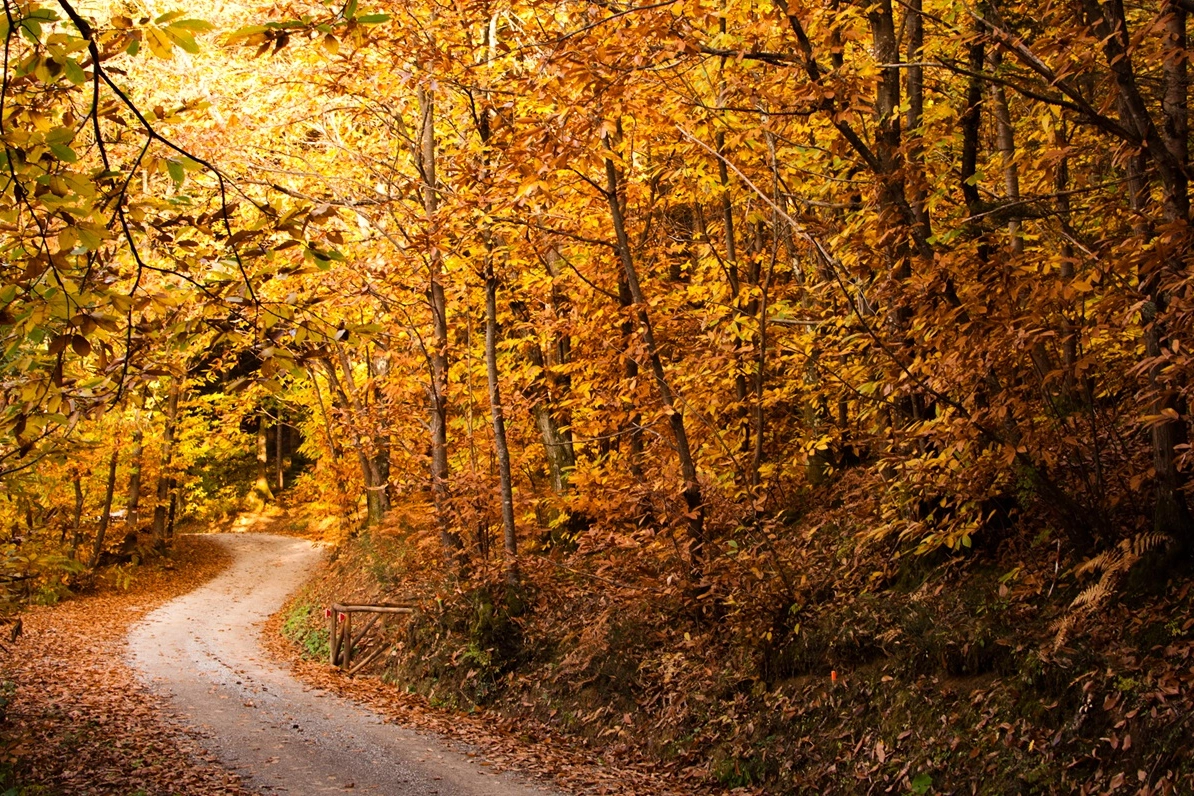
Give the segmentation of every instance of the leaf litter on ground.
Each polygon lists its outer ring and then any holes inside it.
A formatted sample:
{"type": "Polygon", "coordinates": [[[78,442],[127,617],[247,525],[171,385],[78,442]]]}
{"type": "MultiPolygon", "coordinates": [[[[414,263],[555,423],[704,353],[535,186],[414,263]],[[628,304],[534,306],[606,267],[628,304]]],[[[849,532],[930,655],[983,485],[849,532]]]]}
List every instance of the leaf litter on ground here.
{"type": "Polygon", "coordinates": [[[163,794],[250,796],[237,775],[221,767],[203,748],[202,737],[179,721],[170,718],[124,660],[128,628],[150,611],[216,575],[229,563],[229,556],[213,541],[190,535],[178,537],[168,555],[137,568],[125,589],[101,579],[94,591],[53,606],[33,606],[23,615],[24,633],[9,654],[0,661],[0,677],[14,689],[0,733],[0,772],[7,768],[13,785],[61,794],[163,794]]]}

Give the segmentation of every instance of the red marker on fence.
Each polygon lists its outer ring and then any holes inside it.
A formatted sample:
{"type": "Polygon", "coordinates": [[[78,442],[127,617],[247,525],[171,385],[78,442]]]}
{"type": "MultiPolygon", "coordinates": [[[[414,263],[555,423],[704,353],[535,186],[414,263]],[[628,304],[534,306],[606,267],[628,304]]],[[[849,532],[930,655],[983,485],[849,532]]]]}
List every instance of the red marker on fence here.
{"type": "Polygon", "coordinates": [[[331,608],[326,608],[325,611],[325,618],[331,618],[332,616],[332,612],[331,608]]]}
{"type": "Polygon", "coordinates": [[[838,679],[838,674],[835,670],[831,670],[831,681],[832,683],[836,683],[838,679]]]}

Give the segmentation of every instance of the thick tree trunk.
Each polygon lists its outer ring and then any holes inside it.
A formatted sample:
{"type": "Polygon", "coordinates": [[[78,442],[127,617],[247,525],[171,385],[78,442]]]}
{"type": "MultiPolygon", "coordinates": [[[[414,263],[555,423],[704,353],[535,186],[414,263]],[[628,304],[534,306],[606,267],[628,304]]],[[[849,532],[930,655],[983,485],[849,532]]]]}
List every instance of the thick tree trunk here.
{"type": "MultiPolygon", "coordinates": [[[[253,491],[262,503],[262,507],[275,499],[271,488],[268,467],[268,447],[267,414],[262,410],[258,416],[256,436],[256,479],[253,491]]],[[[164,502],[161,509],[165,510],[164,502]]],[[[155,535],[157,530],[155,522],[155,535]]]]}
{"type": "Polygon", "coordinates": [[[109,459],[104,499],[101,511],[100,519],[89,565],[90,569],[94,570],[98,566],[103,550],[107,532],[110,522],[112,505],[114,496],[118,458],[118,449],[113,449],[109,459]]]}

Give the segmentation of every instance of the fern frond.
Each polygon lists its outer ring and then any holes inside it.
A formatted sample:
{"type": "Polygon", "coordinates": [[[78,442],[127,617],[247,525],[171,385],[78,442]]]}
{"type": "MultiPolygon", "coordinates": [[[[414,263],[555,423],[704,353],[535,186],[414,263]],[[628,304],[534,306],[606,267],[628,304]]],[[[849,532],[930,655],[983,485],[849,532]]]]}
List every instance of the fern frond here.
{"type": "Polygon", "coordinates": [[[1071,603],[1069,612],[1050,627],[1055,633],[1053,652],[1058,650],[1081,620],[1095,613],[1117,590],[1120,583],[1134,565],[1150,552],[1167,547],[1172,543],[1172,539],[1164,534],[1151,531],[1138,534],[1076,566],[1074,571],[1077,576],[1099,573],[1099,579],[1077,595],[1071,603]]]}

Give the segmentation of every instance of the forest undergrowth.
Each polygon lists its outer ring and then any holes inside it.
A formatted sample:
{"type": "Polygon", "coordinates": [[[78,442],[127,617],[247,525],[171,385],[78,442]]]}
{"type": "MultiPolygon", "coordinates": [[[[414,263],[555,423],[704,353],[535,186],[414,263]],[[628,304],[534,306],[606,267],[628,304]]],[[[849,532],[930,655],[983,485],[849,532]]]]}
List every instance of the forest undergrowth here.
{"type": "MultiPolygon", "coordinates": [[[[559,738],[592,761],[651,770],[692,787],[765,793],[1182,793],[1194,786],[1189,756],[1194,615],[1189,583],[1165,578],[1163,556],[1114,574],[1121,579],[1096,597],[1097,609],[1077,617],[1071,604],[1100,579],[1063,553],[1044,519],[1024,516],[957,553],[917,556],[861,542],[849,477],[818,508],[796,506],[769,545],[801,597],[795,604],[776,591],[775,579],[755,579],[754,588],[699,598],[635,566],[632,548],[613,566],[590,570],[584,552],[559,546],[523,557],[521,586],[509,587],[499,566],[491,574],[473,572],[467,590],[444,571],[418,505],[397,511],[385,525],[342,542],[327,568],[278,616],[292,656],[306,656],[306,676],[335,681],[345,690],[384,694],[456,712],[483,712],[495,725],[528,738],[559,738]],[[324,607],[336,601],[389,601],[416,599],[421,610],[412,621],[386,630],[391,654],[353,682],[328,668],[324,607]]],[[[719,565],[749,567],[746,550],[726,551],[719,565]]]]}

